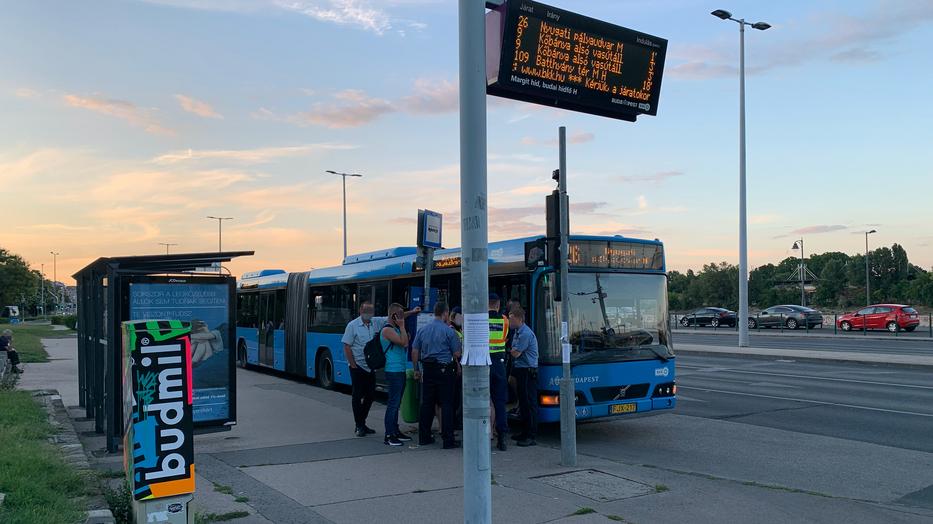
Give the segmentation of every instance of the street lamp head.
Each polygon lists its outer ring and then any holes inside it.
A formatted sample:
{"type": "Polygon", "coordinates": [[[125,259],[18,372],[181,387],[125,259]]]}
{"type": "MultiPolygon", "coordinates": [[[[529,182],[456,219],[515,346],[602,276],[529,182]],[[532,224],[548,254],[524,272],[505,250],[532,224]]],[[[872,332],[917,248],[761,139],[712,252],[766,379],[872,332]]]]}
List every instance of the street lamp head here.
{"type": "Polygon", "coordinates": [[[727,11],[719,9],[718,9],[711,12],[712,15],[724,20],[728,20],[732,17],[731,13],[727,11]]]}
{"type": "Polygon", "coordinates": [[[872,234],[878,232],[874,229],[871,230],[866,233],[866,235],[868,234],[872,234]]]}
{"type": "Polygon", "coordinates": [[[752,28],[760,30],[766,30],[770,28],[771,26],[770,24],[763,22],[758,22],[751,25],[752,28]]]}
{"type": "Polygon", "coordinates": [[[799,243],[796,241],[795,241],[792,247],[793,250],[799,250],[800,248],[799,243]]]}
{"type": "Polygon", "coordinates": [[[333,174],[338,175],[340,174],[332,170],[326,170],[325,172],[329,174],[333,174]]]}

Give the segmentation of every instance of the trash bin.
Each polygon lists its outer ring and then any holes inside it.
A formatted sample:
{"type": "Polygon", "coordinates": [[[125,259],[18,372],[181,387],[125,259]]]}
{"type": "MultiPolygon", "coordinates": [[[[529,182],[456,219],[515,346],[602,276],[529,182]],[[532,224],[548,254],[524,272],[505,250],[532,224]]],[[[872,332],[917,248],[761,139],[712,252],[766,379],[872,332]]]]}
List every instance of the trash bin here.
{"type": "Polygon", "coordinates": [[[414,372],[411,368],[406,371],[406,384],[401,403],[401,409],[402,419],[407,423],[414,423],[418,422],[419,414],[420,386],[419,382],[414,379],[414,372]]]}

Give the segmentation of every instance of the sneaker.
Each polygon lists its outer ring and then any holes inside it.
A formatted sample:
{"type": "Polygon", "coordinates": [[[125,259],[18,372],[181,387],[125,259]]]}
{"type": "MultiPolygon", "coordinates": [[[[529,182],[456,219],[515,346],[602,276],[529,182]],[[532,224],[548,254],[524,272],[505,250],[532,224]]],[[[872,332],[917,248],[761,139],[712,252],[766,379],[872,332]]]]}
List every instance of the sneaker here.
{"type": "Polygon", "coordinates": [[[403,443],[398,439],[394,436],[386,436],[384,440],[384,444],[390,446],[398,447],[403,445],[403,443]]]}
{"type": "Polygon", "coordinates": [[[401,442],[409,442],[413,440],[412,437],[409,436],[401,432],[399,432],[394,435],[394,438],[401,442]]]}
{"type": "Polygon", "coordinates": [[[355,429],[355,435],[358,437],[365,437],[367,434],[364,428],[360,427],[359,427],[355,429]]]}
{"type": "Polygon", "coordinates": [[[19,374],[23,373],[23,370],[19,369],[19,368],[14,366],[14,367],[11,368],[11,372],[15,374],[19,374]]]}
{"type": "Polygon", "coordinates": [[[453,449],[460,448],[461,446],[461,442],[456,440],[454,440],[443,444],[443,449],[453,449]]]}
{"type": "Polygon", "coordinates": [[[376,432],[375,430],[364,425],[362,428],[366,435],[367,434],[375,434],[376,432]]]}
{"type": "Polygon", "coordinates": [[[529,437],[529,438],[524,439],[517,442],[518,447],[525,447],[536,446],[536,443],[535,439],[529,437]]]}
{"type": "Polygon", "coordinates": [[[419,439],[419,444],[420,446],[424,446],[431,445],[436,443],[436,439],[432,437],[427,438],[429,439],[419,439]]]}

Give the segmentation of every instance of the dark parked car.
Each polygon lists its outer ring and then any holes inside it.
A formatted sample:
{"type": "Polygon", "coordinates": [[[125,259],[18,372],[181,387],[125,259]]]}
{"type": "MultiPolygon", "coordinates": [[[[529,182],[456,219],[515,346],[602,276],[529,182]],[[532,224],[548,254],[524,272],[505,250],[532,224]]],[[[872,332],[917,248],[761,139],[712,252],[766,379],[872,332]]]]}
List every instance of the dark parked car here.
{"type": "Polygon", "coordinates": [[[680,319],[680,324],[685,327],[693,325],[700,326],[710,326],[715,327],[724,326],[735,327],[736,323],[736,313],[727,309],[715,307],[708,307],[706,308],[700,308],[692,312],[686,314],[680,319]]]}
{"type": "Polygon", "coordinates": [[[902,330],[910,332],[915,330],[920,322],[918,313],[913,307],[897,304],[876,304],[859,310],[856,312],[843,315],[837,319],[838,327],[844,331],[855,329],[861,330],[886,329],[892,332],[902,330]]]}
{"type": "Polygon", "coordinates": [[[807,307],[795,305],[780,305],[768,308],[764,310],[755,317],[749,317],[748,322],[749,328],[765,327],[766,328],[783,326],[789,329],[797,329],[801,327],[806,327],[811,328],[817,326],[822,327],[823,321],[823,316],[821,312],[807,307]]]}

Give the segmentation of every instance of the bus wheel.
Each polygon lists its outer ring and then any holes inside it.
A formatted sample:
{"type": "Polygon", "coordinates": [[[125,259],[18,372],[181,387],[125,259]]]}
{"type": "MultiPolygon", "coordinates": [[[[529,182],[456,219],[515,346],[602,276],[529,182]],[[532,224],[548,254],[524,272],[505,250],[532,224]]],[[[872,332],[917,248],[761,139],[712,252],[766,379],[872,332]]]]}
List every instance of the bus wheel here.
{"type": "Polygon", "coordinates": [[[320,387],[330,390],[335,387],[334,374],[334,365],[332,356],[329,350],[325,349],[318,354],[316,365],[316,379],[320,387]]]}
{"type": "Polygon", "coordinates": [[[247,350],[245,342],[241,339],[238,344],[237,351],[237,366],[241,368],[247,368],[247,350]]]}

